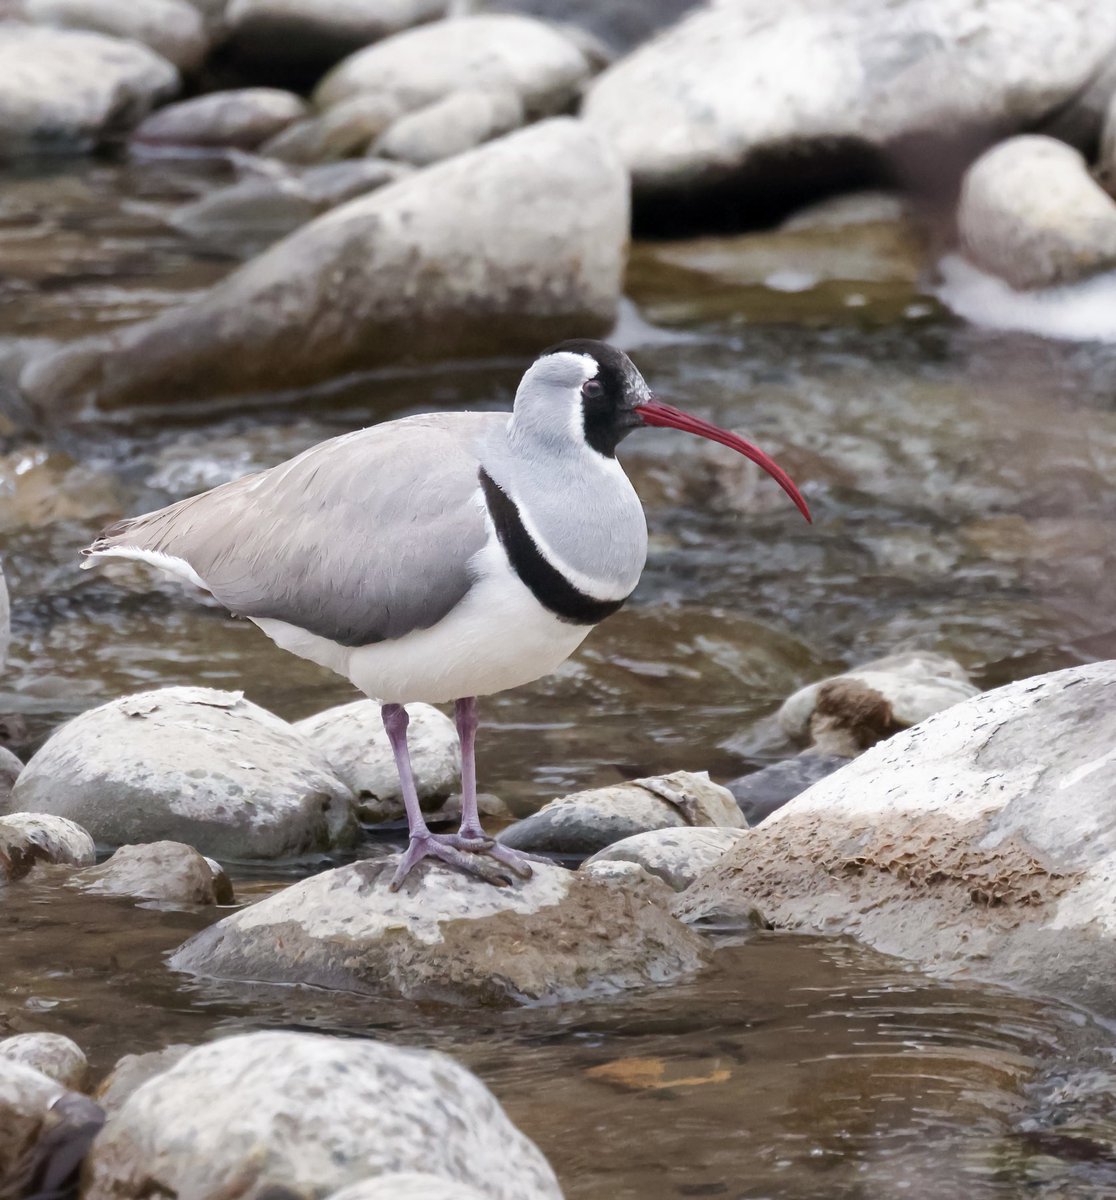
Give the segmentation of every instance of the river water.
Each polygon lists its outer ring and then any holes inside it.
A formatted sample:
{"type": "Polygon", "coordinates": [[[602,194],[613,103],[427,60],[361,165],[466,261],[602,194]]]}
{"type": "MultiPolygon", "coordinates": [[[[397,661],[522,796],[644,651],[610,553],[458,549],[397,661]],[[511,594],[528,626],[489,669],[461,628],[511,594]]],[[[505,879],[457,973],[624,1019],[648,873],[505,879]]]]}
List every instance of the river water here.
{"type": "MultiPolygon", "coordinates": [[[[1116,561],[1116,348],[985,332],[953,322],[927,296],[908,237],[882,222],[634,249],[628,291],[643,316],[624,333],[636,362],[662,397],[750,435],[791,471],[815,511],[809,528],[777,488],[731,453],[661,429],[633,435],[622,454],[646,505],[652,541],[648,568],[633,601],[552,678],[484,702],[480,782],[522,815],[558,793],[638,775],[692,767],[726,778],[790,754],[771,714],[795,687],[836,669],[900,649],[931,648],[957,657],[982,687],[1116,653],[1110,581],[1116,561]]],[[[688,1197],[975,1197],[1116,1195],[1108,1094],[1113,1036],[1069,1008],[992,989],[942,984],[850,944],[767,934],[725,938],[714,970],[682,986],[586,1004],[497,1015],[283,989],[250,994],[171,977],[161,957],[214,915],[169,913],[74,897],[46,879],[13,887],[0,898],[0,1029],[50,1028],[75,1036],[102,1075],[121,1054],[256,1026],[325,1029],[447,1049],[479,1073],[551,1159],[571,1200],[688,1197]]],[[[481,361],[400,368],[293,394],[147,411],[104,422],[0,437],[0,546],[13,599],[13,655],[0,684],[0,714],[17,714],[16,748],[26,755],[67,716],[130,691],[186,683],[236,689],[294,719],[354,697],[347,683],[279,651],[252,627],[127,563],[95,574],[76,571],[76,552],[104,524],[280,460],[327,436],[422,409],[508,406],[523,363],[481,361]]],[[[230,176],[226,165],[162,163],[85,165],[0,180],[0,371],[43,347],[158,311],[224,276],[235,264],[226,253],[168,228],[169,209],[230,176]]],[[[239,870],[242,899],[279,885],[275,877],[239,870]]]]}

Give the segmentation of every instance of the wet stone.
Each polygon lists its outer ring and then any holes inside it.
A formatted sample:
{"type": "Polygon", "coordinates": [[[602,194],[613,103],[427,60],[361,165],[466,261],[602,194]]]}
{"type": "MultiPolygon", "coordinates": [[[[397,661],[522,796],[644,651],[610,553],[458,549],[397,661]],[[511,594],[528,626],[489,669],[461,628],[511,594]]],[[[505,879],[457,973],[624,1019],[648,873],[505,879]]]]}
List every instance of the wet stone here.
{"type": "Polygon", "coordinates": [[[183,1058],[193,1048],[187,1044],[173,1044],[160,1050],[139,1054],[124,1055],[116,1064],[112,1071],[101,1083],[94,1094],[94,1098],[104,1111],[112,1116],[138,1088],[149,1080],[167,1071],[183,1058]]]}
{"type": "Polygon", "coordinates": [[[0,881],[21,879],[39,863],[85,867],[95,862],[95,848],[93,839],[86,830],[71,820],[55,814],[19,811],[20,803],[9,796],[7,802],[17,810],[0,817],[0,881]]]}
{"type": "Polygon", "coordinates": [[[252,150],[307,115],[309,110],[305,102],[295,94],[280,89],[260,87],[216,92],[164,107],[144,120],[133,133],[133,138],[146,143],[184,146],[225,147],[252,150]]]}
{"type": "Polygon", "coordinates": [[[320,115],[297,122],[266,142],[260,149],[261,154],[293,164],[309,164],[326,163],[365,153],[371,145],[405,111],[397,99],[376,94],[359,94],[332,107],[320,115]]]}
{"type": "Polygon", "coordinates": [[[77,872],[67,881],[68,885],[96,895],[129,897],[143,901],[155,901],[164,906],[203,906],[233,903],[233,889],[226,874],[191,847],[172,841],[160,841],[147,844],[122,846],[104,863],[77,872]]]}
{"type": "Polygon", "coordinates": [[[0,809],[4,808],[15,782],[23,767],[22,761],[11,751],[0,745],[0,809]]]}
{"type": "Polygon", "coordinates": [[[748,833],[744,829],[684,827],[652,830],[625,838],[596,853],[583,865],[582,870],[607,863],[621,863],[636,864],[677,892],[684,890],[702,873],[748,833]]]}
{"type": "Polygon", "coordinates": [[[845,755],[820,754],[809,752],[764,767],[757,771],[730,781],[725,786],[733,793],[748,823],[752,826],[765,819],[793,798],[826,776],[846,765],[851,760],[845,755]]]}
{"type": "Polygon", "coordinates": [[[0,1058],[34,1069],[67,1089],[82,1090],[88,1070],[88,1063],[85,1054],[77,1044],[63,1035],[43,1032],[19,1034],[0,1040],[0,1058]]]}

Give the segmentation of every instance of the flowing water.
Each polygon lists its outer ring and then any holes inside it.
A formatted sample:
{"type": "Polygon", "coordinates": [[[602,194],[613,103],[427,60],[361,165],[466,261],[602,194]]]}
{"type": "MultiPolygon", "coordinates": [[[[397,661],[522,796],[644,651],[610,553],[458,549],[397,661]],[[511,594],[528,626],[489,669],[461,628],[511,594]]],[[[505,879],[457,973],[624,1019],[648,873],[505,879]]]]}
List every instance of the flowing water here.
{"type": "MultiPolygon", "coordinates": [[[[652,537],[649,566],[633,601],[552,678],[486,701],[479,761],[483,785],[523,814],[558,793],[635,775],[693,767],[724,779],[791,753],[771,716],[786,694],[823,674],[893,650],[929,647],[956,656],[982,687],[1116,653],[1109,580],[1116,565],[1116,348],[986,333],[948,320],[922,292],[908,243],[878,224],[635,249],[627,290],[654,329],[633,322],[631,353],[662,397],[750,434],[802,484],[816,517],[809,528],[776,487],[733,454],[667,431],[644,431],[625,442],[623,458],[645,502],[652,537]]],[[[445,1048],[477,1071],[551,1159],[571,1200],[688,1197],[972,1197],[1116,1195],[1110,1096],[1111,1034],[1067,1008],[990,989],[940,984],[850,944],[773,935],[725,938],[714,970],[682,986],[565,1008],[480,1013],[283,989],[250,994],[171,977],[161,957],[215,915],[172,913],[77,897],[48,880],[10,887],[0,900],[0,1029],[53,1028],[77,1038],[102,1074],[121,1055],[258,1025],[323,1029],[445,1048]]],[[[236,689],[290,719],[354,698],[347,683],[279,651],[251,626],[128,563],[82,574],[75,553],[104,524],[280,460],[327,436],[426,408],[509,406],[521,361],[408,366],[294,394],[142,412],[108,422],[0,438],[0,544],[13,600],[13,655],[0,684],[0,714],[16,714],[15,747],[26,755],[67,716],[130,691],[186,683],[236,689]]],[[[227,163],[97,164],[0,181],[0,371],[55,342],[156,312],[221,278],[236,263],[166,225],[168,209],[232,176],[227,163]]],[[[278,885],[274,878],[240,877],[242,899],[278,885]]]]}

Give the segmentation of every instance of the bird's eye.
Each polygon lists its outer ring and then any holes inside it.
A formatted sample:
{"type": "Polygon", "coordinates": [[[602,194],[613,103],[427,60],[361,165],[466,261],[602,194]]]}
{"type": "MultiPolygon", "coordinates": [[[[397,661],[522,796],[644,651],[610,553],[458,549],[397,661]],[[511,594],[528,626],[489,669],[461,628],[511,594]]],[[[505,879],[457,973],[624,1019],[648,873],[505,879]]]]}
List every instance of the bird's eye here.
{"type": "Polygon", "coordinates": [[[600,398],[604,395],[604,390],[600,382],[595,378],[587,381],[582,385],[581,392],[583,398],[590,400],[595,400],[600,398]]]}

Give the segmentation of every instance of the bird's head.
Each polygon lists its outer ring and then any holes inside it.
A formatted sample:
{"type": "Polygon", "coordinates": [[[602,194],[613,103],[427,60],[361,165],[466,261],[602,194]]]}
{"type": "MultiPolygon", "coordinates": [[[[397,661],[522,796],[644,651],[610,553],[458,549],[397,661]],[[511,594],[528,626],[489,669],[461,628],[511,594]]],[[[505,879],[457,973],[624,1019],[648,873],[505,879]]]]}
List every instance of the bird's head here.
{"type": "Polygon", "coordinates": [[[524,375],[516,394],[514,424],[519,430],[556,447],[573,442],[587,446],[601,455],[613,457],[620,441],[636,428],[647,426],[675,428],[723,444],[755,462],[778,482],[809,522],[811,518],[806,502],[789,476],[765,453],[739,436],[655,399],[637,368],[624,353],[603,342],[579,338],[560,343],[541,354],[524,375]]]}

